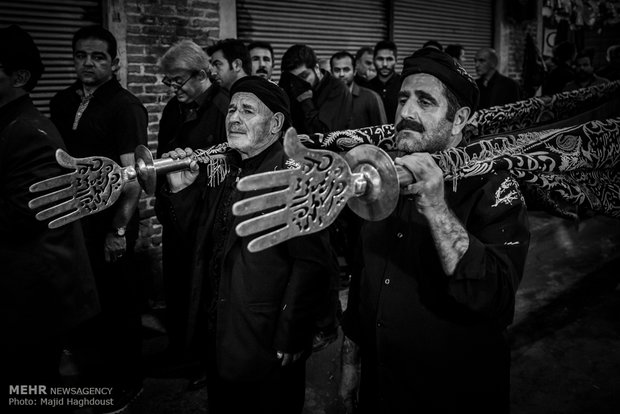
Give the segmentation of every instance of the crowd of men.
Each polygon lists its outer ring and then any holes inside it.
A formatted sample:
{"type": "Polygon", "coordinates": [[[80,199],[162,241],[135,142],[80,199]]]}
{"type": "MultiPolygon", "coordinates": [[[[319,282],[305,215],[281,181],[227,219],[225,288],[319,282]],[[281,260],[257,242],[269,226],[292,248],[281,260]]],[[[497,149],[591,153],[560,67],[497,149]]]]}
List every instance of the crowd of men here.
{"type": "MultiPolygon", "coordinates": [[[[345,334],[341,394],[347,412],[375,413],[446,412],[508,412],[510,356],[503,330],[511,323],[529,241],[527,212],[516,182],[503,172],[460,181],[458,187],[444,186],[443,174],[429,153],[463,145],[462,129],[476,109],[520,100],[519,84],[497,72],[498,55],[489,47],[476,52],[476,81],[463,69],[464,49],[455,44],[444,52],[438,42],[431,42],[403,60],[403,73],[396,74],[397,46],[388,40],[356,52],[335,51],[325,71],[310,45],[293,44],[280,59],[281,75],[277,84],[271,80],[276,58],[270,43],[224,39],[205,49],[188,39],[174,44],[158,60],[163,82],[173,92],[160,118],[157,149],[159,158],[184,159],[198,149],[226,142],[233,151],[229,172],[220,184],[208,185],[207,171],[192,160],[189,170],[170,173],[157,182],[156,211],[163,228],[163,276],[166,301],[169,363],[199,360],[199,368],[191,373],[190,388],[207,387],[209,413],[301,413],[304,401],[306,359],[334,339],[341,319],[345,334]],[[242,218],[232,216],[233,203],[256,194],[237,190],[238,179],[261,172],[295,168],[283,150],[282,138],[289,125],[306,134],[377,125],[394,122],[399,156],[394,161],[415,176],[415,183],[403,188],[395,211],[384,221],[364,223],[344,214],[340,224],[345,236],[331,229],[290,240],[258,253],[248,252],[249,237],[240,237],[233,231],[242,218]],[[340,279],[337,255],[346,257],[351,275],[349,303],[343,316],[338,297],[340,279]]],[[[70,349],[79,367],[81,385],[112,388],[113,406],[93,407],[97,412],[118,412],[140,394],[144,383],[141,362],[140,280],[134,252],[138,231],[139,184],[130,182],[113,208],[57,229],[48,229],[28,207],[30,184],[63,173],[53,157],[57,147],[76,157],[103,155],[123,166],[134,165],[134,147],[147,142],[148,115],[142,103],[116,80],[119,61],[115,36],[100,26],[88,26],[74,33],[72,44],[77,82],[53,96],[50,121],[37,111],[28,96],[44,70],[38,50],[29,34],[16,26],[0,29],[0,242],[3,336],[3,386],[30,384],[61,384],[58,366],[62,349],[70,349]]],[[[588,86],[603,79],[591,74],[591,55],[577,54],[573,79],[566,78],[566,88],[588,86]]],[[[617,49],[612,55],[609,72],[617,71],[617,49]]],[[[569,59],[555,68],[567,71],[569,59]]]]}

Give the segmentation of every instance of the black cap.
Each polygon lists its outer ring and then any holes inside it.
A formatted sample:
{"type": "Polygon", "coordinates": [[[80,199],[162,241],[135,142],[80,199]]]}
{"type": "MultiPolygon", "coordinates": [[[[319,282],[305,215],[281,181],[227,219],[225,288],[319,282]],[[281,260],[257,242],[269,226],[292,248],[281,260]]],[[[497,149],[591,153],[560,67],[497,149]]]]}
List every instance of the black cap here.
{"type": "Polygon", "coordinates": [[[478,105],[479,95],[479,90],[474,80],[460,64],[450,56],[445,53],[433,48],[423,48],[415,52],[403,62],[402,78],[419,73],[426,73],[434,76],[444,83],[449,90],[455,95],[462,106],[466,106],[470,108],[472,112],[476,111],[478,105]]]}
{"type": "Polygon", "coordinates": [[[284,132],[291,125],[290,104],[288,96],[279,86],[272,82],[263,78],[256,76],[247,76],[241,78],[234,83],[231,88],[230,93],[231,98],[236,92],[247,92],[255,95],[274,113],[278,112],[283,113],[285,120],[283,127],[284,132]]]}

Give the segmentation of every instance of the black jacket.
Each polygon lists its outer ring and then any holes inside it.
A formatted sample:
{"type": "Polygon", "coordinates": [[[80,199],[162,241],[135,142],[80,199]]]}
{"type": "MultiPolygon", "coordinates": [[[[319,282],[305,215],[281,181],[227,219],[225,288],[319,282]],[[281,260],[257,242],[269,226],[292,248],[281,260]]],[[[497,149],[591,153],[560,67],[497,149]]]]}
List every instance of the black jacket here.
{"type": "MultiPolygon", "coordinates": [[[[275,350],[294,353],[311,348],[314,322],[319,306],[327,292],[333,270],[331,252],[326,231],[295,238],[260,252],[252,253],[247,250],[248,243],[255,237],[239,237],[235,232],[236,225],[252,216],[233,218],[230,228],[222,233],[212,234],[219,213],[232,214],[229,210],[223,211],[223,195],[227,193],[225,185],[235,185],[235,180],[226,180],[222,186],[204,190],[193,185],[175,194],[164,194],[179,232],[194,240],[192,285],[189,300],[191,310],[189,318],[196,319],[205,300],[217,295],[217,314],[215,333],[216,360],[220,376],[228,380],[247,381],[259,380],[280,366],[275,350]],[[214,248],[220,238],[224,238],[218,275],[212,275],[209,270],[214,248]],[[217,292],[210,292],[209,287],[214,285],[213,278],[217,278],[217,292]]],[[[284,169],[288,160],[281,143],[277,141],[262,153],[242,163],[239,176],[284,169]]],[[[257,192],[240,193],[234,188],[231,196],[234,201],[254,196],[257,192]]],[[[190,324],[190,328],[207,330],[207,322],[198,325],[190,324]]]]}
{"type": "Polygon", "coordinates": [[[39,181],[68,173],[55,161],[55,150],[64,146],[59,134],[51,122],[37,111],[28,97],[24,96],[0,108],[0,262],[1,322],[3,329],[2,342],[8,341],[13,344],[24,344],[44,341],[64,333],[99,312],[99,303],[80,225],[76,222],[54,229],[47,229],[47,223],[35,219],[35,211],[30,210],[27,204],[36,195],[29,193],[29,186],[39,181]]]}

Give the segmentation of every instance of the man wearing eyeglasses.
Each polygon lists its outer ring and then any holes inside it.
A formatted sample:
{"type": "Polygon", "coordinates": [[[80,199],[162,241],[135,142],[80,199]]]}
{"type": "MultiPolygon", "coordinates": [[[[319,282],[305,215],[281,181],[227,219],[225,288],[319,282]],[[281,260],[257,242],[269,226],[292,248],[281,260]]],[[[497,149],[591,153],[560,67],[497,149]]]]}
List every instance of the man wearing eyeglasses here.
{"type": "MultiPolygon", "coordinates": [[[[159,125],[157,157],[178,147],[185,148],[207,148],[221,142],[226,142],[225,120],[229,99],[228,92],[210,80],[210,66],[209,58],[203,49],[193,41],[184,40],[175,44],[164,54],[159,63],[160,69],[164,76],[162,81],[174,95],[165,107],[159,125]]],[[[175,232],[166,209],[161,208],[158,196],[155,208],[163,229],[162,257],[167,319],[166,324],[169,337],[169,345],[167,355],[172,366],[184,359],[192,359],[186,334],[188,327],[188,299],[191,288],[190,280],[191,270],[189,265],[191,246],[186,245],[186,240],[175,232]]],[[[190,381],[190,389],[199,388],[206,383],[200,373],[187,373],[192,377],[190,381]]]]}
{"type": "MultiPolygon", "coordinates": [[[[88,352],[87,365],[81,366],[83,377],[89,384],[113,387],[115,407],[109,407],[112,411],[125,405],[140,392],[142,386],[141,357],[140,277],[135,268],[134,248],[138,235],[139,217],[137,207],[141,190],[137,182],[128,184],[114,207],[81,220],[89,256],[96,280],[102,311],[99,319],[85,327],[84,337],[87,343],[76,345],[76,349],[84,349],[88,352]]],[[[136,146],[147,143],[147,111],[140,101],[117,81],[115,74],[119,67],[116,38],[102,26],[89,26],[79,29],[73,36],[72,45],[77,81],[68,88],[59,92],[50,102],[51,118],[63,137],[69,153],[75,157],[104,156],[123,166],[135,165],[134,154],[136,146]]]]}

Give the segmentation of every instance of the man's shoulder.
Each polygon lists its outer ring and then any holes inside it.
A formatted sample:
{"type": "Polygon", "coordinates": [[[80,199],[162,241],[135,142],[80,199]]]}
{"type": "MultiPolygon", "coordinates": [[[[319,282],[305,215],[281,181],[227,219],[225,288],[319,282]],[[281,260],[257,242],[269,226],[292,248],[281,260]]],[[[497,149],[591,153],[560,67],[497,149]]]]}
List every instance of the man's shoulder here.
{"type": "MultiPolygon", "coordinates": [[[[508,171],[502,170],[490,172],[486,174],[459,179],[455,184],[456,189],[455,194],[458,196],[468,195],[473,196],[479,199],[480,203],[484,203],[486,207],[492,208],[503,207],[511,207],[524,204],[524,200],[518,182],[508,171]]],[[[448,183],[446,185],[452,187],[452,184],[448,183]]]]}
{"type": "Polygon", "coordinates": [[[77,83],[73,83],[73,84],[59,91],[52,97],[51,102],[52,103],[60,101],[63,101],[72,98],[78,99],[77,93],[76,92],[78,89],[77,83]]]}
{"type": "Polygon", "coordinates": [[[26,111],[20,114],[1,132],[3,140],[18,140],[21,145],[27,145],[32,146],[36,141],[49,142],[58,147],[64,146],[60,134],[52,122],[35,109],[26,111]]]}

